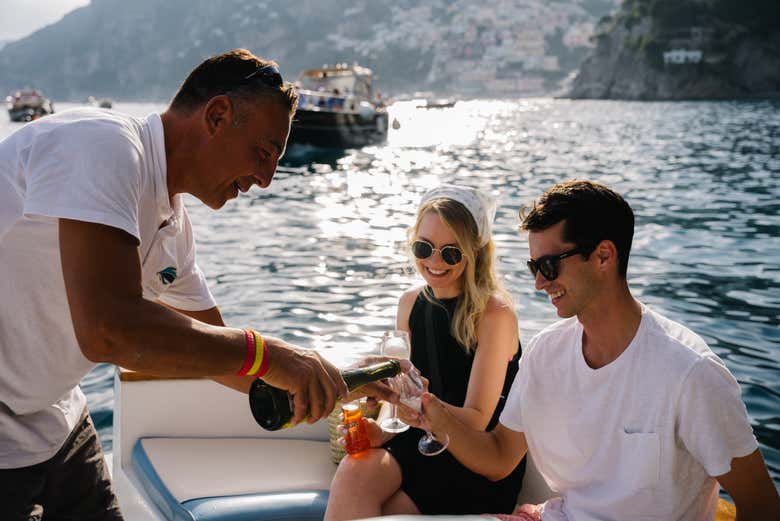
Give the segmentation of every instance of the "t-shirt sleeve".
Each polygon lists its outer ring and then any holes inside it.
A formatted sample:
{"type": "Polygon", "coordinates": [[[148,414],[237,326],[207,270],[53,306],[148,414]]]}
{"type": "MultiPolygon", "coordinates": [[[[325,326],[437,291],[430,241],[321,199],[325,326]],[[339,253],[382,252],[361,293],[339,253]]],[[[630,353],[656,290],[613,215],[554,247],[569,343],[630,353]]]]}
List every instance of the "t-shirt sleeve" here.
{"type": "Polygon", "coordinates": [[[736,457],[743,457],[755,451],[758,446],[751,427],[745,406],[742,400],[740,386],[721,360],[714,356],[705,356],[693,367],[683,384],[679,403],[678,434],[685,447],[704,468],[708,475],[715,477],[729,472],[731,468],[731,460],[736,457]]]}
{"type": "Polygon", "coordinates": [[[534,350],[538,337],[536,335],[529,343],[523,354],[518,362],[518,370],[508,396],[503,410],[499,418],[499,423],[512,430],[518,432],[526,432],[523,427],[522,404],[522,399],[529,384],[530,376],[530,359],[534,350]]]}
{"type": "Polygon", "coordinates": [[[179,267],[177,276],[174,282],[159,296],[159,300],[172,307],[187,311],[201,311],[216,307],[216,302],[208,287],[205,276],[196,261],[196,248],[191,223],[184,208],[183,217],[183,227],[180,239],[182,245],[178,247],[179,267]]]}
{"type": "Polygon", "coordinates": [[[201,311],[210,309],[216,306],[216,302],[207,285],[205,276],[195,262],[187,273],[177,277],[176,281],[158,298],[167,305],[177,309],[188,311],[201,311]]]}
{"type": "Polygon", "coordinates": [[[95,128],[77,128],[52,131],[51,135],[38,137],[29,155],[27,183],[23,211],[28,217],[34,215],[77,220],[102,224],[121,229],[139,239],[138,218],[138,205],[141,188],[140,152],[130,138],[112,130],[96,126],[95,128]]]}

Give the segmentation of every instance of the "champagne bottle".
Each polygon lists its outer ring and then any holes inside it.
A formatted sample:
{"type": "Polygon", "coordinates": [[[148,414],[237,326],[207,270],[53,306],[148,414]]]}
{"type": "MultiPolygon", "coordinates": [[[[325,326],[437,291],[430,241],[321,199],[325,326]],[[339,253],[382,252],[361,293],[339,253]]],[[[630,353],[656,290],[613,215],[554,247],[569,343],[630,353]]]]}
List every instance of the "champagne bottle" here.
{"type": "MultiPolygon", "coordinates": [[[[291,395],[286,391],[270,385],[259,379],[255,379],[251,386],[249,393],[250,408],[254,418],[260,426],[267,430],[274,431],[292,426],[293,406],[291,395]]],[[[363,367],[346,369],[341,371],[341,375],[345,382],[347,387],[350,392],[366,384],[395,376],[401,371],[400,361],[396,360],[388,360],[388,361],[363,367]]]]}

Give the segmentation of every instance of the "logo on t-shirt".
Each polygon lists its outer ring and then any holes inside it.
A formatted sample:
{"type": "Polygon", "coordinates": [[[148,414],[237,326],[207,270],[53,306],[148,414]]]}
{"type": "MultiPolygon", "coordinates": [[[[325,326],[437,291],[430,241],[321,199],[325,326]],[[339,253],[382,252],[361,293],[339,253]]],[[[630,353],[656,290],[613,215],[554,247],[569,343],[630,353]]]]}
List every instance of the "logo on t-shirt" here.
{"type": "Polygon", "coordinates": [[[176,278],[177,274],[177,269],[173,266],[169,266],[158,272],[157,273],[163,285],[167,285],[173,283],[176,278]]]}

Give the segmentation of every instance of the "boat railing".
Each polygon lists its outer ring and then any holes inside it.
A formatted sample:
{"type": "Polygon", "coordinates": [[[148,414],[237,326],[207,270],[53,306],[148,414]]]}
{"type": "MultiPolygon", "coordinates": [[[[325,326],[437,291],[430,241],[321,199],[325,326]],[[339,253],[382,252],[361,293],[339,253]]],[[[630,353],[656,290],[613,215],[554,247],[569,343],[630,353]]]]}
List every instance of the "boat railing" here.
{"type": "Polygon", "coordinates": [[[303,90],[298,90],[299,99],[298,104],[298,108],[309,110],[317,110],[340,111],[345,109],[350,110],[355,106],[354,97],[340,94],[323,91],[303,90]]]}
{"type": "Polygon", "coordinates": [[[353,94],[343,94],[324,91],[319,91],[302,89],[298,89],[298,108],[303,110],[322,111],[340,111],[354,113],[363,112],[365,105],[370,105],[376,111],[377,105],[373,100],[364,98],[353,94]]]}
{"type": "Polygon", "coordinates": [[[37,91],[17,91],[16,93],[10,96],[6,97],[6,102],[9,108],[13,110],[19,110],[26,107],[39,108],[46,108],[46,106],[50,101],[37,91]]]}

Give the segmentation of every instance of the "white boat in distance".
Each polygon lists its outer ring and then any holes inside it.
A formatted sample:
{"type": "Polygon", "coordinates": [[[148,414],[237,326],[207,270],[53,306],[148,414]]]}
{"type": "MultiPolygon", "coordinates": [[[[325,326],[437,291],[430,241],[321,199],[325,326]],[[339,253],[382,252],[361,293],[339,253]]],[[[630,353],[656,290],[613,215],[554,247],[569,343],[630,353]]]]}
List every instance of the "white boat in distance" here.
{"type": "Polygon", "coordinates": [[[371,70],[357,65],[338,64],[303,71],[296,82],[296,87],[299,97],[298,108],[294,117],[288,143],[307,145],[323,148],[347,149],[382,143],[387,139],[388,125],[388,114],[384,103],[373,87],[373,75],[371,70]]]}
{"type": "Polygon", "coordinates": [[[34,89],[24,89],[14,92],[13,94],[6,97],[6,103],[9,116],[12,122],[29,122],[37,119],[43,116],[54,113],[53,103],[39,91],[34,89]]]}

